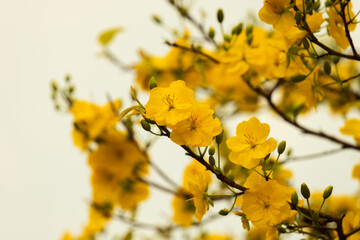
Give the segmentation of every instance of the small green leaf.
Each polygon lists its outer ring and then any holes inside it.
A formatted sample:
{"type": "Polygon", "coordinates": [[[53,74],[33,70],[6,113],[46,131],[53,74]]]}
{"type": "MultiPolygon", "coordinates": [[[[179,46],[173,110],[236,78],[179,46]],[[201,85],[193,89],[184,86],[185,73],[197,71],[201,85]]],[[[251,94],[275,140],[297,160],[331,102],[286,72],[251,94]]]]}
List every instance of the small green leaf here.
{"type": "Polygon", "coordinates": [[[105,31],[100,34],[98,38],[99,43],[103,46],[107,46],[113,39],[117,34],[123,31],[123,28],[119,27],[117,27],[105,31]]]}

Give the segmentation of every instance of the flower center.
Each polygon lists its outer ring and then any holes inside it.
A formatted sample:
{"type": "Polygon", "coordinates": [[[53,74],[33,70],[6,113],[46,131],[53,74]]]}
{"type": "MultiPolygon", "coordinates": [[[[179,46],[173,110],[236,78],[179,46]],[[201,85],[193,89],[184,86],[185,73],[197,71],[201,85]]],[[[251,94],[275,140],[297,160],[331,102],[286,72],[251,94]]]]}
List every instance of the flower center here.
{"type": "Polygon", "coordinates": [[[250,148],[255,148],[257,146],[256,142],[256,138],[250,133],[251,134],[244,134],[245,139],[246,143],[250,145],[252,147],[250,148]]]}
{"type": "Polygon", "coordinates": [[[198,116],[194,116],[192,115],[188,118],[187,122],[188,121],[190,127],[190,131],[196,130],[196,129],[198,126],[198,116]]]}
{"type": "Polygon", "coordinates": [[[169,111],[174,108],[175,102],[175,97],[174,93],[172,97],[170,94],[167,94],[166,96],[162,98],[162,100],[167,106],[168,104],[168,111],[169,111]]]}

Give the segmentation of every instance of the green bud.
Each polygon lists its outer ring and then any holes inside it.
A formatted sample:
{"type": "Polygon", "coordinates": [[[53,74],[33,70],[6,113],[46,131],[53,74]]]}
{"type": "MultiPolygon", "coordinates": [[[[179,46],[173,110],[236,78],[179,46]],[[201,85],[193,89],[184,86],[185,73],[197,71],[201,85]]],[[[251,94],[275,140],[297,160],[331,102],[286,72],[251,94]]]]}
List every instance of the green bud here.
{"type": "Polygon", "coordinates": [[[69,86],[68,90],[71,95],[73,93],[75,89],[74,86],[69,86]]]}
{"type": "Polygon", "coordinates": [[[317,11],[318,11],[318,10],[320,7],[320,1],[315,2],[315,5],[313,7],[314,10],[317,11]]]}
{"type": "Polygon", "coordinates": [[[301,75],[298,75],[294,77],[292,77],[290,81],[293,82],[301,82],[305,80],[307,76],[305,75],[299,74],[301,75]]]}
{"type": "Polygon", "coordinates": [[[68,82],[72,81],[71,80],[71,77],[68,73],[65,77],[65,81],[68,82]]]}
{"type": "Polygon", "coordinates": [[[328,75],[330,75],[331,71],[331,65],[329,61],[325,61],[324,64],[323,69],[324,67],[324,72],[328,75]]]}
{"type": "Polygon", "coordinates": [[[278,146],[277,150],[279,154],[281,154],[285,151],[286,147],[286,141],[281,141],[278,146]]]}
{"type": "Polygon", "coordinates": [[[215,30],[211,27],[210,27],[208,32],[208,36],[212,39],[214,38],[215,34],[215,30]]]}
{"type": "Polygon", "coordinates": [[[217,19],[219,23],[222,23],[224,19],[224,14],[222,9],[218,9],[217,14],[217,19]]]}
{"type": "Polygon", "coordinates": [[[146,131],[150,131],[151,127],[149,123],[144,119],[141,120],[141,125],[144,130],[146,131]]]}
{"type": "Polygon", "coordinates": [[[155,77],[153,76],[152,76],[149,81],[149,86],[150,90],[156,87],[157,87],[157,81],[155,77]]]}
{"type": "Polygon", "coordinates": [[[247,40],[246,38],[248,45],[251,45],[253,38],[253,34],[251,33],[247,35],[247,40]]]}
{"type": "Polygon", "coordinates": [[[291,202],[292,206],[296,207],[298,204],[298,196],[296,191],[293,191],[291,195],[291,202]]]}
{"type": "Polygon", "coordinates": [[[211,146],[208,151],[209,155],[214,155],[215,153],[215,147],[213,146],[211,146]]]}
{"type": "Polygon", "coordinates": [[[209,163],[213,168],[215,165],[215,159],[211,154],[209,157],[209,163]]]}
{"type": "Polygon", "coordinates": [[[333,186],[329,186],[324,190],[323,194],[323,198],[326,199],[330,197],[332,193],[333,189],[333,186]]]}
{"type": "Polygon", "coordinates": [[[308,41],[306,37],[302,39],[304,40],[302,42],[305,49],[309,49],[310,46],[308,41]]]}
{"type": "Polygon", "coordinates": [[[325,5],[327,7],[331,6],[333,3],[334,2],[330,0],[326,0],[325,5]]]}
{"type": "Polygon", "coordinates": [[[162,24],[162,20],[159,16],[155,15],[153,15],[152,18],[153,21],[158,24],[162,24]]]}
{"type": "Polygon", "coordinates": [[[227,42],[231,42],[232,36],[227,34],[225,35],[224,36],[224,40],[227,42]]]}
{"type": "Polygon", "coordinates": [[[270,153],[266,155],[264,159],[265,162],[268,158],[269,160],[269,158],[271,154],[272,153],[270,153]]]}
{"type": "Polygon", "coordinates": [[[310,1],[308,1],[306,5],[306,10],[308,10],[312,9],[313,3],[310,1]]]}
{"type": "Polygon", "coordinates": [[[233,28],[233,30],[234,34],[238,35],[241,34],[243,26],[242,22],[241,24],[240,22],[238,25],[233,28]]]}
{"type": "Polygon", "coordinates": [[[229,210],[225,208],[223,209],[221,209],[218,213],[223,216],[227,216],[229,214],[229,210]]]}
{"type": "Polygon", "coordinates": [[[253,25],[249,25],[247,26],[245,32],[246,30],[246,35],[252,34],[253,29],[253,25]]]}
{"type": "Polygon", "coordinates": [[[338,56],[334,56],[333,59],[332,59],[334,64],[338,64],[339,60],[340,62],[340,57],[338,56]]]}
{"type": "Polygon", "coordinates": [[[295,15],[296,24],[299,25],[300,25],[301,22],[303,17],[301,11],[297,11],[295,15]]]}
{"type": "Polygon", "coordinates": [[[221,144],[221,143],[223,139],[224,131],[223,131],[218,135],[217,135],[215,139],[217,144],[221,144]]]}
{"type": "Polygon", "coordinates": [[[305,184],[307,183],[302,183],[301,186],[301,192],[302,196],[306,199],[309,199],[310,197],[310,191],[307,185],[305,184]]]}
{"type": "Polygon", "coordinates": [[[52,90],[56,92],[58,89],[57,83],[54,81],[53,82],[52,80],[51,85],[52,90]]]}

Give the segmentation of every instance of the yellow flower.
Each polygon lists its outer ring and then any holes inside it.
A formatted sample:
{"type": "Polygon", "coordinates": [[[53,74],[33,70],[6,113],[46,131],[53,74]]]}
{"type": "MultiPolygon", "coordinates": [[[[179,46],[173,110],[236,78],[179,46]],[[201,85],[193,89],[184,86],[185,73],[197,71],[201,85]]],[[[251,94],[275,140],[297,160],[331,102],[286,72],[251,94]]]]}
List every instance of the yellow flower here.
{"type": "Polygon", "coordinates": [[[181,121],[185,119],[190,115],[189,111],[193,104],[194,92],[189,88],[187,88],[184,81],[178,80],[180,81],[175,81],[170,84],[169,88],[156,87],[151,90],[149,100],[145,107],[146,111],[146,117],[150,119],[155,121],[159,125],[174,125],[181,121]]]}
{"type": "Polygon", "coordinates": [[[196,239],[197,240],[231,240],[234,238],[228,235],[220,234],[206,234],[196,239]]]}
{"type": "MultiPolygon", "coordinates": [[[[345,234],[348,234],[352,232],[360,227],[360,210],[356,210],[358,211],[351,211],[347,212],[343,220],[343,229],[345,234]]],[[[356,240],[360,239],[360,233],[359,231],[354,234],[348,237],[347,239],[350,240],[356,240]]]]}
{"type": "Polygon", "coordinates": [[[118,120],[118,111],[121,106],[121,100],[115,100],[117,101],[107,103],[105,106],[101,107],[97,105],[83,101],[74,101],[73,105],[70,110],[74,117],[74,123],[73,136],[74,144],[79,147],[83,150],[87,150],[88,146],[90,142],[96,140],[106,131],[114,127],[118,120]]]}
{"type": "Polygon", "coordinates": [[[229,138],[226,142],[227,146],[230,148],[231,152],[229,156],[229,160],[237,165],[241,165],[246,168],[254,168],[259,164],[260,160],[264,158],[267,154],[271,153],[276,147],[276,140],[272,138],[266,139],[268,137],[270,130],[269,124],[262,123],[255,117],[253,117],[247,121],[244,121],[237,125],[236,136],[229,138]]]}
{"type": "Polygon", "coordinates": [[[118,189],[117,193],[117,197],[115,203],[121,206],[122,209],[126,210],[130,210],[135,208],[139,203],[139,202],[143,201],[147,199],[149,195],[149,186],[146,184],[142,182],[136,181],[129,178],[119,182],[120,187],[118,189]]]}
{"type": "Polygon", "coordinates": [[[93,239],[95,235],[103,230],[106,224],[109,220],[110,218],[105,216],[102,212],[93,207],[90,207],[89,217],[89,221],[87,225],[85,226],[81,235],[78,239],[81,240],[86,240],[93,239]]]}
{"type": "Polygon", "coordinates": [[[189,191],[192,196],[192,200],[196,209],[195,210],[195,216],[198,220],[199,223],[203,216],[207,211],[208,207],[206,200],[205,192],[207,188],[211,181],[211,177],[210,172],[206,171],[206,169],[203,165],[198,162],[194,160],[186,169],[184,175],[184,183],[185,189],[189,191]]]}
{"type": "Polygon", "coordinates": [[[216,135],[220,134],[222,130],[220,122],[218,118],[213,119],[213,112],[207,104],[203,104],[196,101],[189,112],[190,116],[186,119],[182,121],[171,127],[172,131],[170,137],[172,141],[179,145],[187,145],[193,147],[202,147],[209,146],[216,135]]]}
{"type": "Polygon", "coordinates": [[[184,227],[188,227],[192,225],[195,211],[195,207],[192,201],[190,200],[186,200],[185,198],[181,197],[175,195],[172,202],[173,212],[173,221],[177,224],[184,227]]]}
{"type": "Polygon", "coordinates": [[[358,164],[356,164],[353,169],[352,173],[352,177],[357,179],[360,180],[360,163],[358,164]]]}
{"type": "Polygon", "coordinates": [[[358,146],[360,146],[360,120],[356,119],[350,119],[346,120],[345,124],[340,130],[341,133],[345,135],[348,135],[353,136],[358,146]]]}
{"type": "Polygon", "coordinates": [[[109,172],[114,174],[119,179],[124,179],[124,178],[140,176],[148,173],[147,157],[139,148],[135,142],[128,139],[126,134],[115,130],[108,133],[104,139],[103,143],[99,144],[98,148],[90,153],[88,159],[89,166],[93,169],[103,169],[109,172]]]}
{"type": "Polygon", "coordinates": [[[274,29],[281,31],[285,31],[292,27],[295,23],[294,15],[291,11],[287,10],[287,8],[290,4],[290,0],[265,0],[263,6],[260,10],[258,15],[261,20],[266,23],[271,24],[273,25],[274,29]]]}
{"type": "MultiPolygon", "coordinates": [[[[329,35],[333,37],[335,40],[337,45],[344,49],[346,49],[350,44],[346,36],[345,30],[344,23],[341,17],[338,13],[341,9],[339,1],[331,7],[330,6],[328,12],[329,18],[329,22],[328,29],[329,35]]],[[[349,2],[347,7],[345,7],[345,18],[348,23],[351,17],[352,20],[355,16],[352,10],[352,4],[353,3],[349,2]]],[[[356,21],[353,22],[348,25],[349,32],[355,30],[356,25],[356,21]]]]}
{"type": "Polygon", "coordinates": [[[289,201],[293,188],[283,186],[279,184],[274,180],[269,181],[259,181],[257,185],[245,192],[243,196],[243,202],[241,207],[242,211],[246,214],[247,219],[251,221],[256,226],[274,226],[282,222],[286,221],[290,217],[291,211],[290,206],[287,201],[289,201]]]}
{"type": "Polygon", "coordinates": [[[277,229],[273,227],[263,226],[259,226],[261,227],[253,227],[247,234],[247,240],[277,240],[278,238],[277,233],[277,229]]]}

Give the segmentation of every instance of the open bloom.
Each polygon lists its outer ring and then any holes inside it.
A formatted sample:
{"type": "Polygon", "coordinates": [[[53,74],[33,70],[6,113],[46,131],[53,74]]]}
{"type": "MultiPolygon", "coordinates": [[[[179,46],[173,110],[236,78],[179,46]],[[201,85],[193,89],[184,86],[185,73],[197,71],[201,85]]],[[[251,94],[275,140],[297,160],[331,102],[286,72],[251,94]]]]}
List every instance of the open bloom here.
{"type": "Polygon", "coordinates": [[[229,156],[229,160],[237,165],[241,165],[246,168],[253,168],[257,166],[261,160],[268,154],[275,150],[276,146],[276,140],[273,138],[265,139],[269,136],[270,129],[269,125],[265,123],[261,123],[256,117],[253,117],[247,121],[244,121],[237,125],[236,136],[229,138],[226,142],[227,146],[230,148],[231,152],[229,156]]]}
{"type": "Polygon", "coordinates": [[[281,31],[285,31],[292,27],[295,23],[294,14],[288,10],[287,9],[290,3],[290,0],[265,0],[263,6],[260,10],[258,15],[261,20],[266,23],[271,24],[273,25],[274,29],[281,31]]]}
{"type": "Polygon", "coordinates": [[[349,119],[347,120],[346,120],[345,124],[340,130],[342,134],[347,135],[353,136],[358,146],[360,146],[360,120],[356,119],[349,119]]]}
{"type": "Polygon", "coordinates": [[[206,193],[207,188],[211,181],[211,177],[210,172],[206,171],[206,168],[198,162],[194,160],[185,170],[184,177],[184,186],[185,190],[189,191],[192,196],[192,200],[194,204],[195,208],[195,216],[198,220],[199,223],[202,218],[207,211],[208,207],[206,200],[205,191],[206,193]]]}
{"type": "Polygon", "coordinates": [[[185,119],[190,115],[189,111],[192,106],[194,99],[194,92],[189,88],[187,88],[184,81],[179,80],[171,83],[168,88],[156,87],[151,90],[149,100],[145,107],[146,111],[146,117],[150,119],[155,121],[159,125],[174,125],[181,121],[185,119]]]}
{"type": "Polygon", "coordinates": [[[186,119],[171,127],[173,129],[171,133],[170,137],[172,141],[179,145],[186,145],[194,147],[202,147],[209,146],[216,135],[220,134],[222,130],[220,122],[218,118],[213,119],[213,112],[207,104],[203,104],[198,102],[195,102],[189,113],[191,115],[186,119]]]}
{"type": "Polygon", "coordinates": [[[244,193],[243,198],[243,202],[241,207],[242,211],[246,214],[247,219],[251,221],[256,226],[273,226],[278,224],[289,219],[291,212],[290,206],[287,201],[289,201],[293,189],[279,184],[274,180],[268,181],[259,181],[256,187],[250,189],[244,193]]]}

